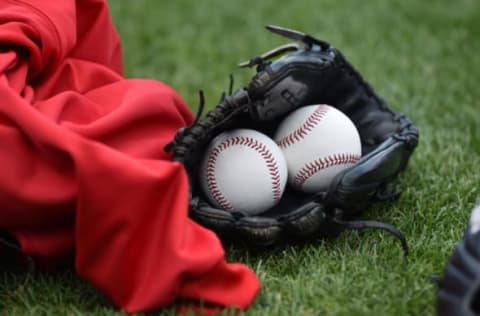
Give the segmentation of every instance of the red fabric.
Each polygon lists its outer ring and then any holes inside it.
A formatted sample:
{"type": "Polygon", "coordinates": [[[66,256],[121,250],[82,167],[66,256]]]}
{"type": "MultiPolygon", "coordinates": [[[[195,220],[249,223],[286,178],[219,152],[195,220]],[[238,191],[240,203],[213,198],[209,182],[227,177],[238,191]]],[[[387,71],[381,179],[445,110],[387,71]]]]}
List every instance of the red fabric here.
{"type": "Polygon", "coordinates": [[[0,0],[0,162],[0,228],[15,234],[23,250],[45,266],[52,266],[74,255],[77,273],[102,291],[118,306],[128,312],[155,310],[182,298],[245,309],[252,303],[260,287],[259,282],[251,270],[240,264],[227,264],[224,259],[224,250],[214,234],[191,221],[187,216],[188,182],[183,166],[169,159],[163,148],[172,138],[177,129],[192,122],[191,112],[177,93],[162,82],[147,80],[128,80],[123,77],[120,41],[112,24],[105,0],[22,1],[0,0]]]}

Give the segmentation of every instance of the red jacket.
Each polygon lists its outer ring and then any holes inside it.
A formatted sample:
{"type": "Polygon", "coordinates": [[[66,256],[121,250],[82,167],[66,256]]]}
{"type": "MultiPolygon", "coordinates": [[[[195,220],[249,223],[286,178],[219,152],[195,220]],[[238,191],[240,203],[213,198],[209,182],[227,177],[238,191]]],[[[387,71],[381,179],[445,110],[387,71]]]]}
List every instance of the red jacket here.
{"type": "Polygon", "coordinates": [[[224,260],[224,251],[217,237],[188,218],[187,213],[188,186],[186,173],[180,163],[172,162],[163,149],[177,129],[192,122],[191,113],[179,95],[164,83],[150,80],[128,80],[123,77],[120,40],[112,24],[105,0],[70,0],[56,1],[34,0],[0,0],[0,228],[14,234],[26,254],[33,256],[40,264],[53,266],[64,259],[74,256],[77,273],[106,294],[116,305],[129,312],[154,310],[171,303],[179,297],[243,309],[252,303],[259,288],[259,281],[249,269],[239,264],[227,264],[224,260]]]}

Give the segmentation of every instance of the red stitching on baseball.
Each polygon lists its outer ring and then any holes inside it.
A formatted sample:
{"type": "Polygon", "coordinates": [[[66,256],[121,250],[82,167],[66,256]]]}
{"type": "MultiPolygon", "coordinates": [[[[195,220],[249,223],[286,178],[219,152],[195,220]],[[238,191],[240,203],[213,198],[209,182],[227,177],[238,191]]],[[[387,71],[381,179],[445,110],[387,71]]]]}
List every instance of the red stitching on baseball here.
{"type": "Polygon", "coordinates": [[[361,155],[352,153],[342,153],[340,154],[335,154],[320,158],[313,161],[305,164],[295,176],[294,181],[294,185],[299,188],[303,187],[304,183],[313,175],[319,171],[324,169],[335,165],[339,165],[349,163],[356,163],[361,157],[361,155]]]}
{"type": "Polygon", "coordinates": [[[261,155],[265,162],[268,169],[271,181],[273,200],[275,204],[280,199],[282,194],[281,185],[281,180],[277,162],[270,151],[266,147],[265,145],[252,138],[243,136],[228,138],[225,140],[213,150],[209,156],[207,163],[207,172],[206,176],[207,180],[207,186],[213,197],[222,208],[230,211],[234,209],[231,203],[220,190],[216,178],[215,167],[218,156],[226,149],[233,146],[238,145],[246,146],[255,150],[261,155]]]}
{"type": "Polygon", "coordinates": [[[277,143],[280,148],[284,149],[290,146],[304,138],[308,133],[312,131],[315,127],[323,118],[328,111],[330,106],[323,105],[319,105],[315,110],[299,128],[293,131],[289,134],[280,139],[277,143]]]}

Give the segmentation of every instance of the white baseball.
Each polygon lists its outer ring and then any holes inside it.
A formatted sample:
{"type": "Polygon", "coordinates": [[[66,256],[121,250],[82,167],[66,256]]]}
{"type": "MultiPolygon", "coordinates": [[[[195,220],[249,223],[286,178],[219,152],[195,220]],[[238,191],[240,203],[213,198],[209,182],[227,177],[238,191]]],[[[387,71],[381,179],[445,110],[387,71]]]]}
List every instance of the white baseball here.
{"type": "Polygon", "coordinates": [[[200,170],[200,182],[205,194],[212,204],[223,209],[233,212],[237,211],[252,214],[257,214],[267,210],[279,202],[285,188],[288,176],[286,162],[281,150],[272,139],[257,131],[249,129],[236,129],[219,134],[208,146],[200,170]]]}
{"type": "Polygon", "coordinates": [[[274,139],[282,150],[286,159],[288,168],[288,182],[297,189],[306,192],[318,192],[327,189],[333,178],[341,171],[358,161],[361,156],[361,143],[359,134],[354,124],[344,113],[329,105],[310,105],[299,108],[288,115],[280,124],[275,134],[274,139]]]}

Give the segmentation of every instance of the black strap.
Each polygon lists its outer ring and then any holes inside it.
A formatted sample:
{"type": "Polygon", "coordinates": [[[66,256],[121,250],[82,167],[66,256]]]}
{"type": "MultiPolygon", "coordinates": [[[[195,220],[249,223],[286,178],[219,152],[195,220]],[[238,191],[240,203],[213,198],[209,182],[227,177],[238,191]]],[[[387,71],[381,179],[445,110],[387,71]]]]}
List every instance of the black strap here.
{"type": "Polygon", "coordinates": [[[340,225],[347,229],[361,230],[366,229],[378,229],[386,231],[395,236],[400,242],[402,246],[405,258],[409,252],[409,247],[406,239],[403,233],[395,227],[389,224],[384,223],[376,221],[361,220],[347,221],[343,221],[338,219],[334,219],[335,222],[340,225]]]}
{"type": "Polygon", "coordinates": [[[10,239],[5,238],[0,236],[0,244],[6,247],[6,248],[20,252],[21,250],[20,246],[15,242],[10,240],[10,239]]]}
{"type": "Polygon", "coordinates": [[[16,242],[11,240],[11,239],[0,236],[0,247],[3,246],[7,249],[8,249],[16,253],[19,253],[23,255],[27,262],[27,271],[32,273],[35,269],[35,265],[34,261],[32,257],[25,254],[23,252],[21,248],[16,242]]]}

